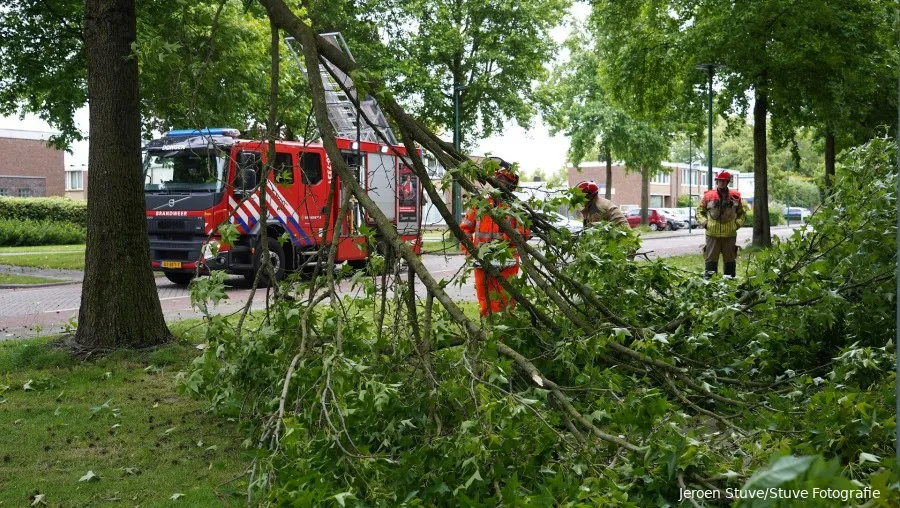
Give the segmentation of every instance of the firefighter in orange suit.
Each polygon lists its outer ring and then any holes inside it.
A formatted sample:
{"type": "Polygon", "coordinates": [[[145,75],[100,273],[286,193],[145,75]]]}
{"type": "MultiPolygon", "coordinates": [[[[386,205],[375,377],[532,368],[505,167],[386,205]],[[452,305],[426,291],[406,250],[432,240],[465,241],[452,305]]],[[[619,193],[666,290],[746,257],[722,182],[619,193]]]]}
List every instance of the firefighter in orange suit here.
{"type": "Polygon", "coordinates": [[[736,238],[738,229],[743,226],[746,216],[739,191],[727,188],[732,176],[726,171],[722,171],[715,178],[716,188],[705,192],[697,209],[696,216],[698,223],[706,228],[706,243],[703,250],[705,259],[705,278],[710,278],[718,271],[718,260],[720,253],[724,261],[724,275],[728,277],[734,277],[736,273],[736,261],[737,253],[736,238]]]}
{"type": "MultiPolygon", "coordinates": [[[[503,278],[508,279],[519,273],[519,257],[514,244],[489,215],[480,216],[474,208],[468,211],[460,227],[469,236],[476,247],[489,242],[502,242],[513,248],[513,257],[506,261],[490,260],[491,264],[498,270],[503,278]]],[[[480,265],[474,268],[475,287],[482,316],[513,309],[516,303],[504,290],[497,279],[488,274],[480,265]]],[[[500,158],[500,168],[494,173],[494,177],[500,185],[502,193],[509,195],[518,185],[519,177],[511,171],[509,163],[500,158]]],[[[501,198],[489,197],[489,202],[495,213],[509,207],[501,198]]],[[[513,217],[508,217],[509,224],[520,232],[527,240],[529,231],[513,217]]]]}

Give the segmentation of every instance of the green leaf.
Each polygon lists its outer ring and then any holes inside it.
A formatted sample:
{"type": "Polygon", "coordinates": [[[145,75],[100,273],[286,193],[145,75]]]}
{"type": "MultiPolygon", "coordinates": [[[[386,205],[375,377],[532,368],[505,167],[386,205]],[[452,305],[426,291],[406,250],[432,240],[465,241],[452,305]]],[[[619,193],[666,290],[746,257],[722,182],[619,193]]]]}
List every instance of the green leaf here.
{"type": "Polygon", "coordinates": [[[355,496],[352,492],[348,491],[337,494],[333,496],[336,501],[341,507],[345,506],[346,501],[347,497],[355,499],[355,496]]]}
{"type": "Polygon", "coordinates": [[[873,454],[868,453],[864,452],[860,452],[859,459],[859,464],[863,464],[866,462],[880,463],[881,458],[873,454]]]}
{"type": "Polygon", "coordinates": [[[479,481],[483,481],[483,479],[480,474],[481,473],[477,470],[476,470],[465,483],[465,488],[468,488],[473,482],[477,480],[479,481]]]}
{"type": "Polygon", "coordinates": [[[817,456],[786,456],[780,458],[768,468],[754,474],[744,486],[743,490],[765,489],[778,486],[795,479],[807,471],[817,456]]]}
{"type": "Polygon", "coordinates": [[[99,481],[100,478],[91,471],[88,471],[85,475],[80,478],[79,481],[80,482],[99,481]]]}

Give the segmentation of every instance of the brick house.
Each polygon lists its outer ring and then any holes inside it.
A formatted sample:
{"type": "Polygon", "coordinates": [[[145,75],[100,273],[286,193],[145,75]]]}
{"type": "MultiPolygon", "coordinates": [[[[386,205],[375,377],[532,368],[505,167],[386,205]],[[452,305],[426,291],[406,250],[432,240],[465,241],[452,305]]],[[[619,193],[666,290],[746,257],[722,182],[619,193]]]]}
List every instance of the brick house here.
{"type": "MultiPolygon", "coordinates": [[[[675,207],[679,196],[689,194],[698,198],[707,188],[707,167],[682,163],[662,162],[664,172],[659,172],[649,180],[650,207],[675,207]]],[[[613,163],[612,168],[612,201],[621,206],[636,207],[641,204],[641,176],[639,171],[626,171],[625,165],[613,163]]],[[[585,180],[592,180],[601,187],[601,196],[605,195],[606,179],[606,163],[586,162],[576,167],[568,167],[568,182],[571,187],[585,180]]],[[[737,189],[740,182],[738,174],[734,174],[731,187],[737,189]]],[[[725,169],[713,167],[714,175],[725,169]]]]}
{"type": "Polygon", "coordinates": [[[34,197],[55,196],[64,196],[66,189],[66,175],[64,169],[64,152],[48,146],[45,141],[53,134],[45,132],[8,129],[0,129],[0,196],[34,197]]]}

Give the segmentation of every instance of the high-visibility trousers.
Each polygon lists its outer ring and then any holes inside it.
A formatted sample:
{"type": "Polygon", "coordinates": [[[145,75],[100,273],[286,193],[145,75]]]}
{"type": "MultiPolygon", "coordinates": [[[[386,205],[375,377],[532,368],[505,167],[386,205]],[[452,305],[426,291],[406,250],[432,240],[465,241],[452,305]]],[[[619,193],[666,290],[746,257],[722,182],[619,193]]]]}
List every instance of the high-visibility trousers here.
{"type": "MultiPolygon", "coordinates": [[[[515,301],[504,290],[497,279],[487,274],[483,268],[475,267],[474,272],[476,293],[479,303],[481,316],[486,316],[490,313],[497,313],[508,310],[511,311],[515,308],[515,301]]],[[[519,270],[519,265],[514,265],[500,270],[500,274],[503,278],[508,279],[518,274],[519,270]]]]}

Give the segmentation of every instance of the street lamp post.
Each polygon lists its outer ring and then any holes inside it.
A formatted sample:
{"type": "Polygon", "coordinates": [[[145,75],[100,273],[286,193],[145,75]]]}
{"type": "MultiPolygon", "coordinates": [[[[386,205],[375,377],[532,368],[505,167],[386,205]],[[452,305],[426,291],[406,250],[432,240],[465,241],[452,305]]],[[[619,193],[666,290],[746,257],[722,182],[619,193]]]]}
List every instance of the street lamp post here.
{"type": "Polygon", "coordinates": [[[692,137],[689,136],[689,165],[688,178],[687,185],[688,183],[689,211],[688,224],[689,230],[689,234],[692,234],[692,229],[693,205],[692,207],[693,201],[691,193],[691,184],[690,180],[693,176],[693,172],[692,161],[693,157],[692,148],[692,137]]]}
{"type": "Polygon", "coordinates": [[[785,194],[786,198],[786,225],[790,228],[790,191],[790,161],[787,161],[786,166],[787,193],[785,194]]]}
{"type": "MultiPolygon", "coordinates": [[[[454,84],[453,94],[454,110],[454,132],[453,141],[454,149],[459,153],[461,142],[459,119],[459,106],[460,92],[467,87],[454,84]]],[[[453,177],[452,196],[454,219],[458,224],[462,221],[461,212],[461,193],[460,184],[457,177],[453,177]]]]}
{"type": "Polygon", "coordinates": [[[708,73],[708,175],[708,188],[710,191],[713,187],[713,154],[712,141],[713,119],[713,81],[715,69],[723,66],[719,64],[706,63],[704,64],[699,64],[695,67],[699,70],[706,70],[708,73]]]}

